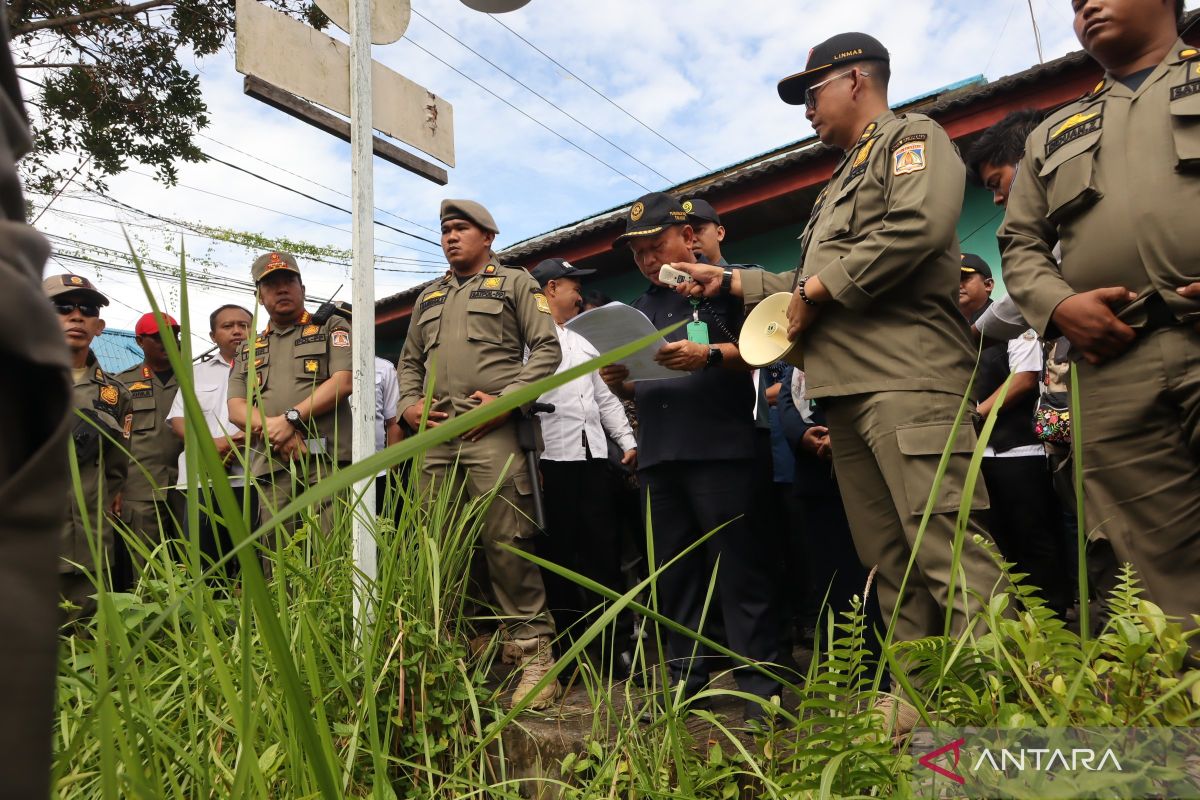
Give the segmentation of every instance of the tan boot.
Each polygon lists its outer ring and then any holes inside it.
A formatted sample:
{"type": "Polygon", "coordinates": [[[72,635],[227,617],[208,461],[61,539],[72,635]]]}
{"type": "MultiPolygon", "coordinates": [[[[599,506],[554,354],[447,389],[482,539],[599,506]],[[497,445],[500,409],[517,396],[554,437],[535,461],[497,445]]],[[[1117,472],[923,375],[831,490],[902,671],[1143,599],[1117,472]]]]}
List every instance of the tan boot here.
{"type": "MultiPolygon", "coordinates": [[[[512,644],[520,648],[522,655],[521,665],[522,671],[521,677],[513,693],[510,703],[511,708],[522,702],[556,663],[551,651],[550,638],[545,636],[535,638],[513,640],[512,644]]],[[[557,680],[552,680],[543,687],[526,707],[531,710],[543,710],[551,706],[559,696],[560,688],[557,680]]]]}
{"type": "Polygon", "coordinates": [[[916,725],[920,718],[916,708],[900,697],[892,694],[881,694],[874,702],[874,712],[882,717],[886,734],[896,740],[910,733],[916,725]]]}

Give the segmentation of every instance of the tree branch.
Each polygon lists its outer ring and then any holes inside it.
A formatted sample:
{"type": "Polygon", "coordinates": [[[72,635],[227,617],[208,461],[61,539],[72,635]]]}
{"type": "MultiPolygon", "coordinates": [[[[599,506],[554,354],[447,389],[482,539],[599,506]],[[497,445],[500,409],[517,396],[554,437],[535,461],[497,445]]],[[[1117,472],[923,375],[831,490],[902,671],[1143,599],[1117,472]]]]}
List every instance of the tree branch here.
{"type": "Polygon", "coordinates": [[[161,7],[174,5],[175,0],[145,0],[145,2],[132,5],[120,5],[102,9],[97,9],[70,16],[42,19],[14,28],[12,36],[23,35],[40,30],[65,27],[94,19],[109,17],[122,17],[134,15],[161,7]]]}

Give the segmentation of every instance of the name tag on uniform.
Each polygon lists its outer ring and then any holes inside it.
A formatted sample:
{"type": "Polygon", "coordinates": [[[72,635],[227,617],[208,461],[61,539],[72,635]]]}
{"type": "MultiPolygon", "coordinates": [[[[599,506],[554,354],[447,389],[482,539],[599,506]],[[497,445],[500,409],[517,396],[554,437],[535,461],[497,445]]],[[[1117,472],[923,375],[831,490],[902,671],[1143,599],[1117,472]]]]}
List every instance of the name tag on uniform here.
{"type": "Polygon", "coordinates": [[[481,289],[479,290],[474,290],[469,294],[469,299],[483,299],[506,300],[507,294],[502,290],[493,290],[481,289]]]}
{"type": "Polygon", "coordinates": [[[306,344],[326,341],[327,339],[326,334],[318,334],[314,335],[310,335],[301,337],[294,340],[294,345],[302,345],[306,344]]]}

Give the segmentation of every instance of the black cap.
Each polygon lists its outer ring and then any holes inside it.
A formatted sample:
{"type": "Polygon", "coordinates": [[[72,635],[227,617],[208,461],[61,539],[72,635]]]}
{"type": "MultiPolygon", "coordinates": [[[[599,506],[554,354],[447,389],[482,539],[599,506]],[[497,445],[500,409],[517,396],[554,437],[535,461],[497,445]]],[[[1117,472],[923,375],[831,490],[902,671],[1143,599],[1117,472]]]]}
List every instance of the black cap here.
{"type": "Polygon", "coordinates": [[[633,203],[627,215],[625,232],[612,243],[614,248],[634,237],[656,235],[668,227],[688,223],[687,214],[678,200],[670,195],[662,192],[653,192],[643,196],[633,203]]]}
{"type": "Polygon", "coordinates": [[[854,32],[835,35],[810,50],[805,70],[785,78],[778,83],[778,93],[784,102],[794,105],[804,105],[805,94],[810,86],[833,75],[833,67],[865,60],[891,61],[887,49],[876,39],[866,34],[854,32]]]}
{"type": "Polygon", "coordinates": [[[973,274],[978,274],[987,279],[992,279],[992,273],[990,268],[986,261],[976,254],[968,253],[963,253],[962,256],[961,270],[964,275],[973,274]]]}
{"type": "Polygon", "coordinates": [[[541,261],[531,272],[532,277],[544,288],[549,281],[559,279],[564,277],[578,280],[597,271],[593,269],[583,269],[577,268],[567,261],[560,258],[552,258],[541,261]]]}
{"type": "Polygon", "coordinates": [[[690,218],[702,222],[710,222],[717,225],[721,225],[720,217],[713,206],[705,200],[698,198],[686,199],[682,204],[682,208],[690,218]]]}

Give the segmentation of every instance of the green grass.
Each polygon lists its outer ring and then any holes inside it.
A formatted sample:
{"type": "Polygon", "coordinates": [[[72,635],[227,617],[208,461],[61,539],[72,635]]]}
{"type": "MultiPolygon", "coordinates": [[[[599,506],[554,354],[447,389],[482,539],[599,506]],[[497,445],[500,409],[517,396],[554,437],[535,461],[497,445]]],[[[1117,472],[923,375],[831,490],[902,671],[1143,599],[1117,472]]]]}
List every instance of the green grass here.
{"type": "MultiPolygon", "coordinates": [[[[377,522],[378,578],[366,582],[349,561],[353,483],[407,461],[419,463],[422,452],[583,373],[625,357],[633,345],[506,397],[334,474],[299,495],[263,527],[237,503],[204,428],[188,428],[190,519],[202,510],[222,516],[232,531],[243,576],[239,590],[227,596],[208,585],[219,566],[202,563],[196,542],[187,540],[153,549],[135,592],[117,595],[98,582],[99,612],[86,624],[86,636],[64,637],[57,692],[54,779],[56,796],[66,798],[337,798],[341,797],[516,798],[522,788],[505,763],[503,734],[528,718],[504,706],[482,660],[469,657],[468,574],[482,515],[493,496],[468,502],[451,487],[423,496],[415,482],[396,482],[387,502],[400,510],[398,522],[377,522]],[[273,575],[265,577],[258,557],[268,534],[293,513],[303,520],[295,537],[276,537],[273,575]],[[354,619],[352,597],[359,586],[372,598],[371,613],[354,619]],[[321,501],[333,502],[332,524],[324,524],[314,510],[321,501]]],[[[984,602],[977,631],[894,644],[890,631],[868,631],[861,608],[838,619],[826,616],[819,651],[804,676],[790,682],[751,741],[721,718],[675,696],[610,681],[582,652],[622,610],[635,610],[646,620],[650,636],[638,646],[639,664],[667,681],[652,656],[667,630],[683,632],[717,652],[730,652],[659,613],[655,578],[670,565],[656,562],[650,534],[651,574],[631,590],[617,591],[530,555],[531,560],[608,598],[599,615],[575,640],[548,680],[563,672],[583,689],[595,713],[582,751],[551,769],[551,781],[564,798],[679,798],[908,796],[909,755],[892,747],[869,710],[881,687],[882,666],[869,658],[868,639],[881,636],[887,662],[905,664],[904,691],[927,720],[957,726],[1195,725],[1200,705],[1199,677],[1185,663],[1190,635],[1139,595],[1134,574],[1125,572],[1105,629],[1096,638],[1074,634],[1053,616],[1019,574],[1001,588],[957,585],[956,592],[977,591],[984,602]],[[695,742],[686,724],[699,715],[711,725],[712,741],[695,742]],[[649,703],[658,709],[648,724],[637,717],[649,703]]],[[[177,370],[188,419],[201,418],[187,371],[177,370]]],[[[969,475],[973,482],[995,415],[985,424],[969,475]]],[[[922,525],[928,520],[949,459],[949,442],[922,525]]],[[[965,506],[958,516],[955,562],[967,535],[965,506]]],[[[170,353],[178,367],[191,358],[186,332],[182,352],[170,353]]],[[[784,678],[773,665],[750,666],[784,678]]]]}

